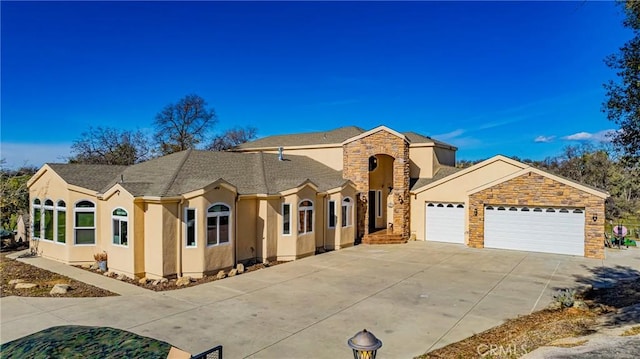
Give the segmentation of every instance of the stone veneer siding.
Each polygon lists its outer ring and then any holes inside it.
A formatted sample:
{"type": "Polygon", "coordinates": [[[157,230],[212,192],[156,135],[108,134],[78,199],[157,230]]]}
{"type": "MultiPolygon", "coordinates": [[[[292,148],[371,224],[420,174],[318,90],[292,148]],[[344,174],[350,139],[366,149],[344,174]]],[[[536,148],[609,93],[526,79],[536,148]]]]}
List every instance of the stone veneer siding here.
{"type": "Polygon", "coordinates": [[[533,172],[520,176],[473,194],[469,198],[469,247],[484,248],[484,205],[544,207],[576,207],[585,209],[585,239],[584,256],[589,258],[604,259],[604,248],[605,200],[602,198],[533,172]],[[597,215],[597,221],[592,220],[593,215],[597,215]],[[477,217],[473,214],[477,208],[477,217]]]}
{"type": "MultiPolygon", "coordinates": [[[[409,144],[406,140],[384,130],[381,130],[362,138],[345,144],[343,150],[343,178],[353,181],[361,196],[368,196],[369,186],[369,157],[380,154],[388,155],[394,158],[393,167],[393,234],[399,234],[408,240],[410,232],[409,169],[409,144]]],[[[362,206],[358,220],[358,234],[368,234],[368,210],[365,203],[359,201],[358,205],[362,206]]]]}

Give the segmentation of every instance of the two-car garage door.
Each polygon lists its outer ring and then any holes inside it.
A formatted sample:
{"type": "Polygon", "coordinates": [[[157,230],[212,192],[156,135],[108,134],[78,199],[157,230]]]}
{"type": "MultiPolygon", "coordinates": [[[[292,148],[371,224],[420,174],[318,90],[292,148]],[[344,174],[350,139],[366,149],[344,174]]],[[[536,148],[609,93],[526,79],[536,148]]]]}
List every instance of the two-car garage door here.
{"type": "Polygon", "coordinates": [[[585,215],[583,209],[569,208],[554,208],[491,206],[485,206],[484,244],[485,248],[494,248],[553,253],[584,256],[584,238],[585,215]]]}

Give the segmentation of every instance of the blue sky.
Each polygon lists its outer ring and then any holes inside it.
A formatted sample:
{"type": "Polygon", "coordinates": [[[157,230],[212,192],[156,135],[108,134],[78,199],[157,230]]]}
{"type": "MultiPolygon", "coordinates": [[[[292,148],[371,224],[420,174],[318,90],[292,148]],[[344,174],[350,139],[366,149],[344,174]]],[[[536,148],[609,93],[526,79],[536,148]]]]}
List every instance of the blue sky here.
{"type": "Polygon", "coordinates": [[[326,130],[352,124],[367,129],[383,124],[396,130],[418,132],[458,146],[458,159],[482,159],[498,154],[538,159],[558,154],[565,145],[600,140],[605,132],[616,128],[601,111],[604,94],[602,84],[616,75],[602,63],[604,57],[616,51],[632,34],[621,26],[622,10],[610,2],[189,2],[1,2],[1,156],[11,166],[64,161],[72,142],[92,125],[151,131],[153,118],[164,106],[192,93],[202,96],[219,115],[218,132],[234,126],[255,126],[260,136],[326,130]]]}

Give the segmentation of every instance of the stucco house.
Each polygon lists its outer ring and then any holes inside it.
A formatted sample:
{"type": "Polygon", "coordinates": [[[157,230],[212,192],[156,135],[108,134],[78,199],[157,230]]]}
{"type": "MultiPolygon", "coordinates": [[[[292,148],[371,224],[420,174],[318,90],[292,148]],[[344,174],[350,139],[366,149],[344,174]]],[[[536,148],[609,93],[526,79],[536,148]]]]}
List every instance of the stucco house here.
{"type": "Polygon", "coordinates": [[[315,254],[319,249],[330,250],[351,246],[361,241],[370,244],[403,243],[409,240],[452,242],[478,248],[485,247],[547,252],[603,258],[604,206],[608,193],[551,174],[502,156],[497,156],[465,169],[455,168],[455,147],[413,132],[401,133],[381,125],[369,131],[356,127],[343,127],[331,131],[267,137],[241,145],[229,152],[188,150],[129,166],[65,164],[45,164],[28,183],[33,220],[32,238],[39,240],[39,250],[43,256],[71,264],[92,262],[94,253],[107,251],[110,270],[130,276],[154,278],[188,275],[198,277],[250,261],[292,260],[315,254]]]}

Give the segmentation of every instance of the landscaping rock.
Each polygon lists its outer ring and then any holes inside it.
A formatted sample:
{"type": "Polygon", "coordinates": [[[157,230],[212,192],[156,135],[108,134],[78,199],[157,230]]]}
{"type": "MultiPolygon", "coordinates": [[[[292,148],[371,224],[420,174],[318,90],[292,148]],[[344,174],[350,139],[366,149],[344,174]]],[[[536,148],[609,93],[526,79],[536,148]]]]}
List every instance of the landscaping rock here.
{"type": "Polygon", "coordinates": [[[152,283],[153,286],[156,286],[160,284],[160,280],[158,279],[159,280],[154,280],[152,283]]]}
{"type": "Polygon", "coordinates": [[[232,277],[236,275],[237,273],[237,269],[231,269],[228,274],[228,277],[232,277]]]}
{"type": "Polygon", "coordinates": [[[87,263],[84,264],[83,263],[81,267],[84,269],[91,269],[92,265],[87,263]]]}
{"type": "Polygon", "coordinates": [[[71,287],[67,284],[57,284],[51,289],[50,294],[51,295],[62,294],[66,294],[68,290],[71,287]]]}
{"type": "Polygon", "coordinates": [[[22,279],[12,279],[14,280],[10,280],[8,284],[10,285],[14,285],[19,283],[23,283],[26,282],[22,279]]]}
{"type": "Polygon", "coordinates": [[[584,301],[580,300],[576,300],[575,302],[574,300],[573,308],[576,308],[582,310],[589,310],[589,307],[584,301]]]}
{"type": "Polygon", "coordinates": [[[164,283],[168,283],[169,281],[168,279],[163,277],[163,278],[160,279],[160,283],[162,284],[164,283]]]}
{"type": "Polygon", "coordinates": [[[237,264],[236,268],[237,272],[237,274],[241,274],[244,273],[245,269],[244,265],[242,263],[238,263],[240,264],[237,264]]]}
{"type": "Polygon", "coordinates": [[[189,276],[184,276],[179,278],[178,278],[176,282],[176,286],[184,286],[189,285],[191,281],[191,277],[189,276]]]}
{"type": "Polygon", "coordinates": [[[112,275],[112,272],[106,271],[108,272],[104,272],[103,275],[109,277],[112,275]]]}
{"type": "Polygon", "coordinates": [[[121,274],[116,277],[118,280],[122,280],[121,281],[126,279],[127,278],[126,275],[122,274],[121,274]]]}
{"type": "Polygon", "coordinates": [[[147,279],[149,278],[144,277],[140,279],[139,279],[138,283],[143,285],[147,284],[149,280],[147,279]]]}
{"type": "Polygon", "coordinates": [[[225,270],[221,270],[217,273],[216,277],[218,280],[221,279],[225,278],[226,276],[225,272],[223,271],[225,270]]]}
{"type": "Polygon", "coordinates": [[[100,268],[99,267],[97,263],[92,263],[94,264],[91,264],[89,268],[92,270],[96,270],[100,268]]]}
{"type": "Polygon", "coordinates": [[[14,288],[17,289],[30,289],[38,286],[37,285],[37,284],[21,282],[22,283],[17,283],[14,288]]]}
{"type": "Polygon", "coordinates": [[[552,301],[547,307],[546,309],[551,310],[558,310],[562,309],[562,305],[560,302],[556,301],[552,301]]]}

